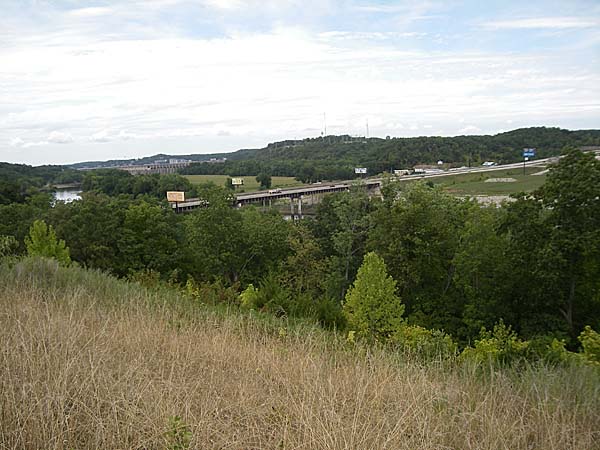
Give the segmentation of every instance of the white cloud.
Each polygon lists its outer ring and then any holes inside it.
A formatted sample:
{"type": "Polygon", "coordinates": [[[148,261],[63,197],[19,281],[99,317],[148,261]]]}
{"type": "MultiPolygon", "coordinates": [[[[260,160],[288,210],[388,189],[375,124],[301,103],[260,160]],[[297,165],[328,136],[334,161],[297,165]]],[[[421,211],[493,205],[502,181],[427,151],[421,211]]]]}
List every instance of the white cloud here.
{"type": "MultiPolygon", "coordinates": [[[[159,0],[127,3],[115,2],[101,8],[80,8],[56,19],[55,27],[3,28],[0,17],[0,62],[0,141],[7,147],[22,149],[40,147],[34,157],[55,157],[63,160],[90,159],[82,149],[108,158],[135,151],[137,155],[153,152],[213,152],[265,144],[271,140],[318,135],[323,127],[323,112],[327,113],[328,133],[364,135],[367,116],[372,136],[441,132],[487,132],[514,120],[514,127],[531,124],[558,125],[597,123],[600,112],[600,75],[592,62],[576,64],[559,53],[444,50],[430,49],[431,36],[422,30],[344,27],[342,21],[332,30],[280,24],[269,31],[250,31],[233,27],[225,35],[206,37],[173,32],[168,25],[153,27],[144,22],[148,14],[158,14],[162,10],[176,11],[181,5],[190,5],[208,17],[238,14],[282,10],[293,11],[303,5],[297,0],[259,0],[210,1],[159,0]],[[113,17],[128,17],[135,12],[132,3],[140,10],[140,29],[119,28],[113,17]],[[48,144],[77,142],[78,154],[72,154],[74,146],[52,147],[48,144]],[[405,43],[425,39],[426,50],[405,43]],[[219,11],[208,11],[197,6],[205,6],[219,11]],[[110,141],[110,145],[95,144],[110,141]]],[[[410,4],[404,1],[397,6],[410,10],[410,4]]],[[[0,143],[0,161],[4,151],[0,143]]]]}
{"type": "Polygon", "coordinates": [[[19,137],[11,139],[10,144],[13,147],[23,148],[25,149],[33,147],[37,147],[47,145],[50,143],[47,140],[30,142],[24,141],[22,138],[19,137]]]}
{"type": "Polygon", "coordinates": [[[113,9],[108,7],[86,7],[84,8],[75,9],[69,11],[68,14],[76,18],[87,18],[92,17],[105,16],[115,12],[113,9]]]}
{"type": "Polygon", "coordinates": [[[418,12],[422,13],[432,9],[436,6],[433,2],[423,0],[418,2],[406,1],[383,3],[377,3],[358,5],[352,7],[359,12],[392,14],[412,12],[418,12]]]}
{"type": "Polygon", "coordinates": [[[461,128],[458,132],[459,134],[466,135],[480,134],[482,133],[482,129],[474,125],[468,125],[468,126],[461,128]]]}
{"type": "Polygon", "coordinates": [[[10,145],[14,147],[20,147],[24,145],[25,143],[22,138],[18,137],[17,137],[10,140],[10,145]]]}
{"type": "Polygon", "coordinates": [[[111,140],[110,138],[107,130],[103,130],[93,134],[89,139],[93,142],[103,143],[108,142],[111,140]]]}
{"type": "MultiPolygon", "coordinates": [[[[482,121],[504,122],[517,111],[537,117],[565,114],[578,115],[598,104],[600,80],[594,73],[573,72],[569,64],[552,71],[545,70],[546,56],[524,56],[507,58],[503,55],[404,51],[386,43],[365,43],[359,46],[338,46],[336,39],[296,29],[281,29],[271,33],[232,36],[225,39],[165,39],[106,42],[86,46],[27,47],[1,55],[7,63],[0,74],[0,79],[11,80],[13,88],[0,92],[0,105],[16,105],[9,116],[0,117],[0,138],[19,135],[32,146],[46,141],[55,143],[112,142],[105,148],[120,149],[123,141],[182,140],[201,143],[218,136],[234,148],[246,147],[261,136],[261,143],[322,129],[322,112],[327,111],[329,132],[364,135],[365,117],[369,117],[371,135],[401,134],[403,124],[414,124],[406,132],[417,132],[415,119],[434,127],[421,130],[427,132],[437,130],[457,116],[469,122],[482,116],[482,121]],[[68,127],[70,134],[44,131],[68,127]]],[[[223,147],[195,145],[191,151],[221,151],[223,147]]],[[[466,127],[461,133],[482,131],[466,127]]],[[[171,151],[181,148],[176,145],[161,151],[171,151]]]]}
{"type": "Polygon", "coordinates": [[[117,137],[122,140],[127,140],[136,138],[136,135],[128,132],[124,130],[121,130],[118,134],[118,136],[117,137]]]}
{"type": "Polygon", "coordinates": [[[422,38],[428,35],[427,33],[417,32],[372,32],[350,31],[327,31],[329,32],[324,32],[319,35],[323,40],[332,42],[336,40],[345,41],[363,40],[386,41],[395,39],[412,38],[422,38]]]}
{"type": "Polygon", "coordinates": [[[52,131],[49,135],[46,141],[50,143],[63,144],[73,143],[73,138],[70,134],[57,131],[52,131]]]}
{"type": "Polygon", "coordinates": [[[210,7],[225,10],[233,10],[240,9],[247,6],[245,1],[239,0],[204,0],[205,5],[210,7]]]}
{"type": "Polygon", "coordinates": [[[582,28],[591,28],[600,26],[600,20],[586,17],[542,17],[540,18],[530,18],[487,22],[483,24],[484,28],[495,30],[508,29],[559,29],[582,28]]]}
{"type": "Polygon", "coordinates": [[[35,141],[33,142],[25,142],[22,146],[23,148],[27,148],[45,146],[49,144],[49,142],[47,141],[35,141]]]}

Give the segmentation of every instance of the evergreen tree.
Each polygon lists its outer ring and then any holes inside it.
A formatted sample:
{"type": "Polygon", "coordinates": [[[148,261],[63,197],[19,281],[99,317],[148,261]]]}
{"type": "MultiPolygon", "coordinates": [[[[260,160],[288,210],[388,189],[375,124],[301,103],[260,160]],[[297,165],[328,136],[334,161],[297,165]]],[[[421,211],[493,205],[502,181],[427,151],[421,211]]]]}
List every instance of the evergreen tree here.
{"type": "Polygon", "coordinates": [[[404,306],[396,293],[396,281],[387,274],[385,263],[375,252],[369,252],[365,256],[354,283],[347,293],[343,309],[350,329],[356,331],[358,335],[365,337],[373,337],[379,340],[385,340],[393,333],[398,330],[403,322],[402,316],[404,311],[404,306]]]}
{"type": "Polygon", "coordinates": [[[57,260],[62,265],[66,266],[70,264],[71,260],[69,254],[69,250],[66,246],[64,240],[58,240],[52,226],[48,226],[43,220],[36,220],[30,228],[29,237],[26,237],[25,242],[27,249],[28,255],[33,256],[39,256],[53,258],[57,260]]]}

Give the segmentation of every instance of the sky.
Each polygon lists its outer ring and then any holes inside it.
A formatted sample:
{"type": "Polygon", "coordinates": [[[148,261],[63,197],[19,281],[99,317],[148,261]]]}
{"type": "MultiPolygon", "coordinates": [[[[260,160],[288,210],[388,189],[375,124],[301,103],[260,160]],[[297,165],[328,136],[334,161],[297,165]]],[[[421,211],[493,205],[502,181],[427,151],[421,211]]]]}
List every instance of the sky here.
{"type": "Polygon", "coordinates": [[[64,164],[82,161],[135,158],[156,154],[217,153],[264,146],[273,141],[337,134],[408,137],[437,135],[492,134],[527,126],[556,126],[569,129],[600,128],[600,0],[457,1],[291,0],[0,0],[0,161],[31,164],[64,164]]]}

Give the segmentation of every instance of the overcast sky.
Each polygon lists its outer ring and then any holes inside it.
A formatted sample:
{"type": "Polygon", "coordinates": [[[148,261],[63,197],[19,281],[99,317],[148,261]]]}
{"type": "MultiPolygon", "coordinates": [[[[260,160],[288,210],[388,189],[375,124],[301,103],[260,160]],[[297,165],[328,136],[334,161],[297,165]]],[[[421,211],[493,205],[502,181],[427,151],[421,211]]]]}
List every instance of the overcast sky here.
{"type": "Polygon", "coordinates": [[[276,140],[320,136],[326,122],[327,134],[365,135],[368,120],[370,136],[395,136],[489,134],[526,126],[557,126],[570,129],[600,128],[600,0],[458,1],[280,0],[0,0],[0,161],[40,164],[139,157],[161,152],[171,154],[210,153],[262,146],[276,140]]]}

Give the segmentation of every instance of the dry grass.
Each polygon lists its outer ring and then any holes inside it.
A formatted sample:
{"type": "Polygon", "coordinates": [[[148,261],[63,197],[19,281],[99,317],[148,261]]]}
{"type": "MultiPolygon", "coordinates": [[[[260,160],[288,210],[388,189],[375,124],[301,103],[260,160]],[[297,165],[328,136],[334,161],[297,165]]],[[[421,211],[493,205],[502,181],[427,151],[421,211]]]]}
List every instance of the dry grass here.
{"type": "Polygon", "coordinates": [[[29,262],[14,269],[0,269],[0,404],[0,448],[113,449],[170,448],[166,433],[170,417],[180,415],[192,433],[191,448],[281,449],[591,449],[600,447],[599,382],[597,371],[584,367],[526,369],[519,374],[506,370],[486,377],[471,368],[406,360],[384,352],[361,347],[350,348],[340,340],[308,326],[279,329],[257,318],[218,314],[204,308],[178,307],[174,296],[155,294],[102,275],[77,269],[58,269],[50,264],[29,262]]]}

